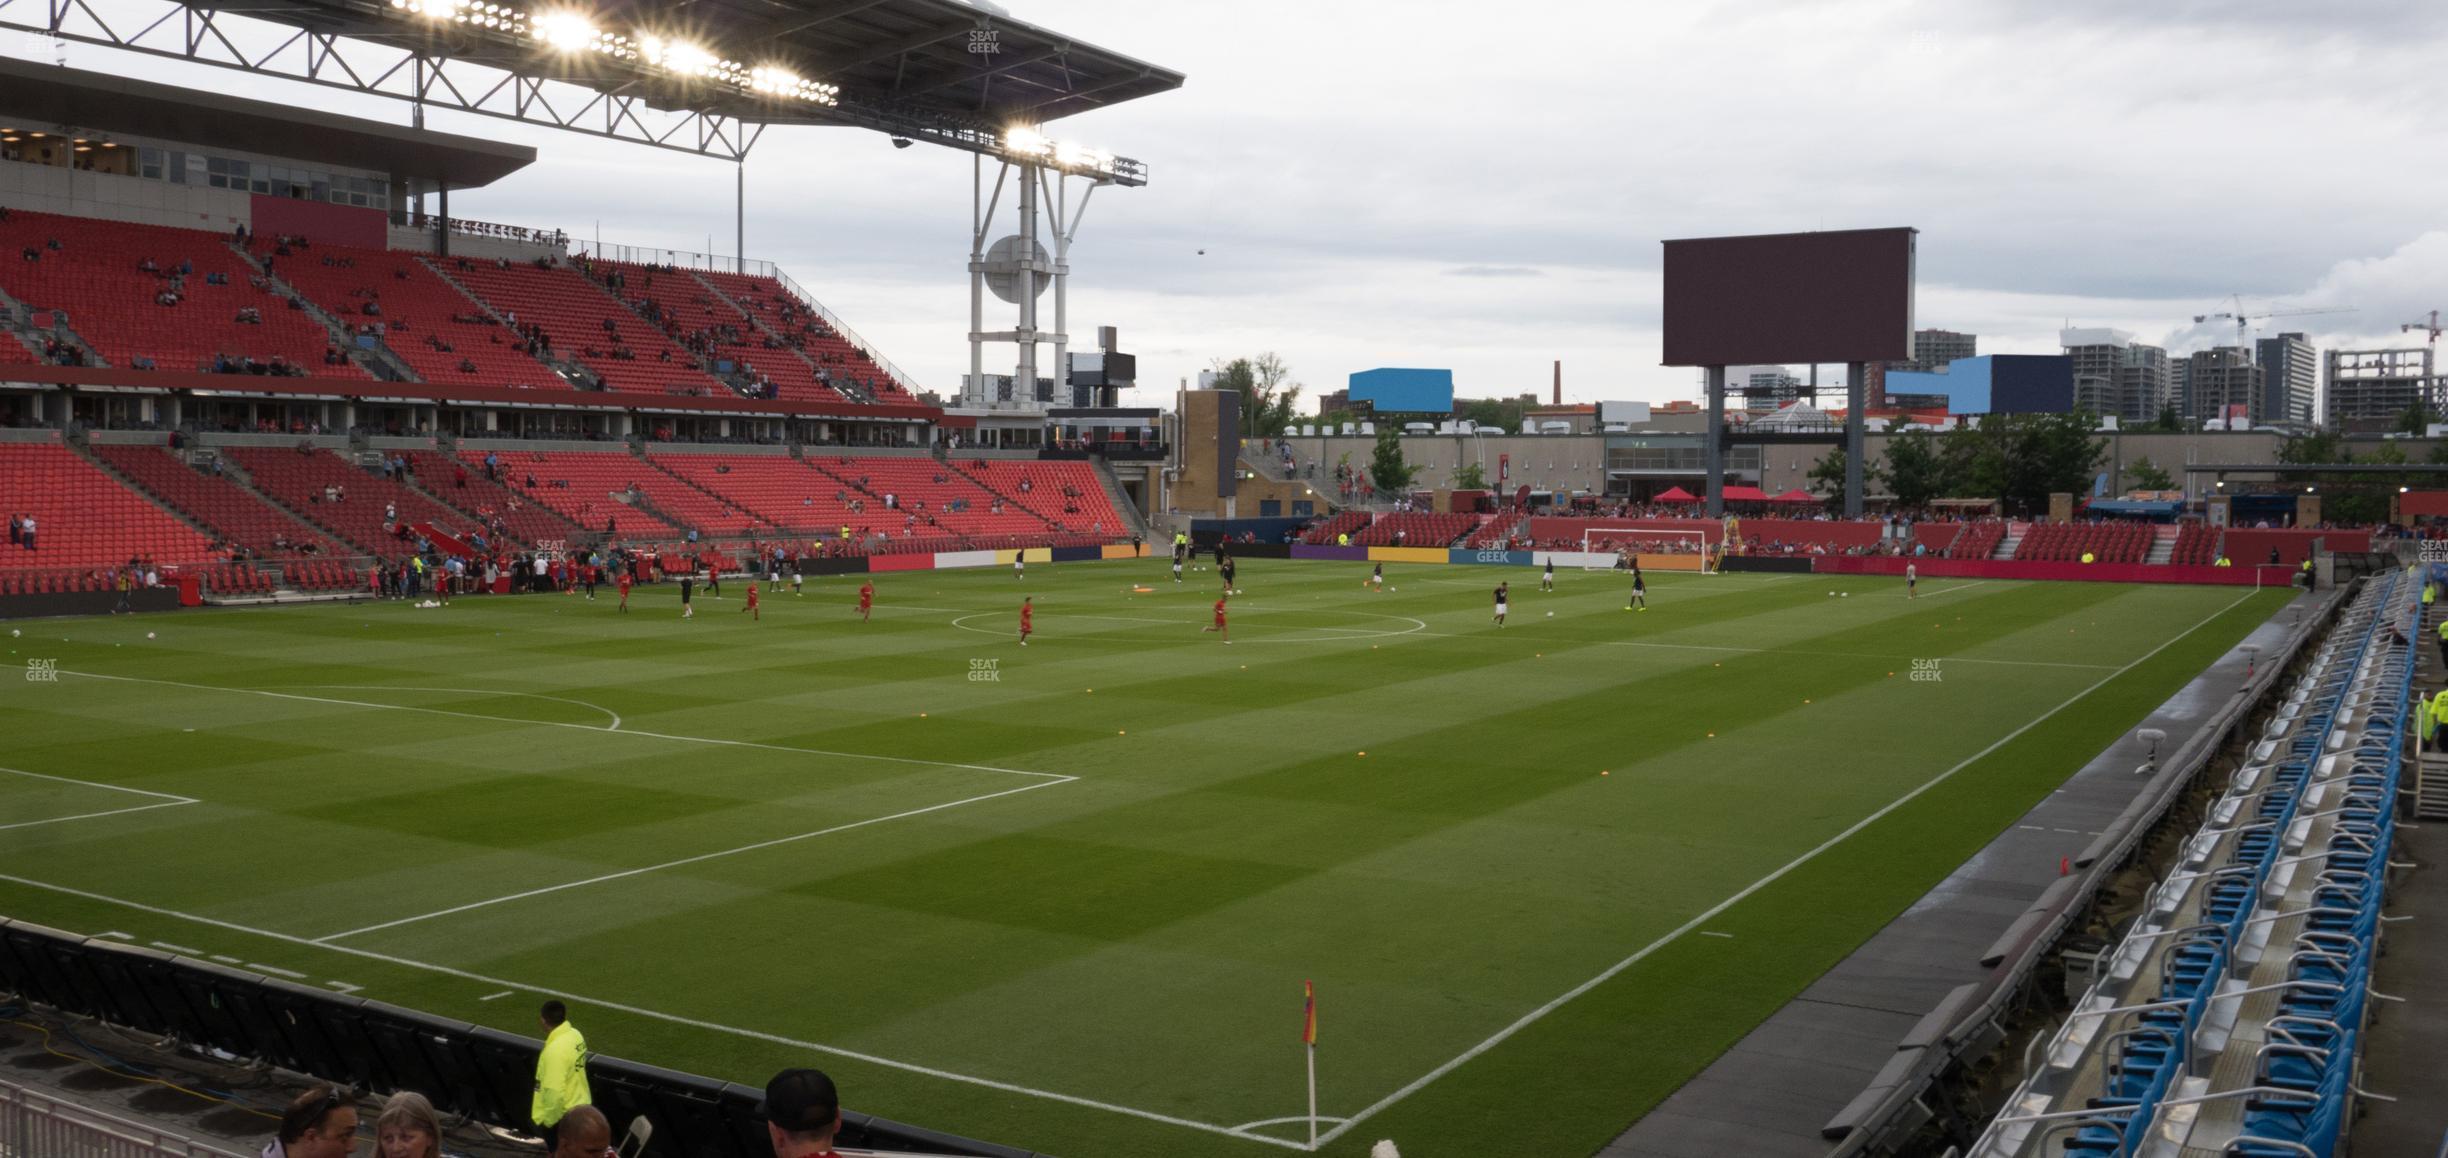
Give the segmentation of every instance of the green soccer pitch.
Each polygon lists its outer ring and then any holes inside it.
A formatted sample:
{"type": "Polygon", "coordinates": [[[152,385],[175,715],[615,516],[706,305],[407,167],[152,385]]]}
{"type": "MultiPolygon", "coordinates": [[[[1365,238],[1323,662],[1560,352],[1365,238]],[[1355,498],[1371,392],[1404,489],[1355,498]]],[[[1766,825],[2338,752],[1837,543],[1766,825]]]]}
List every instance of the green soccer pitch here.
{"type": "Polygon", "coordinates": [[[1272,1154],[1307,1139],[1300,993],[1317,984],[1322,1150],[1356,1156],[1381,1136],[1430,1154],[1585,1155],[1604,1143],[1923,893],[2287,601],[2284,590],[1929,580],[1909,602],[1899,581],[1858,577],[1652,574],[1648,612],[1625,612],[1626,577],[1570,570],[1544,595],[1529,569],[1388,565],[1389,593],[1364,591],[1366,565],[1243,561],[1228,645],[1206,627],[1218,577],[1150,561],[880,575],[872,621],[855,616],[855,576],[765,595],[761,622],[740,613],[742,581],[680,620],[676,588],[639,588],[625,616],[603,595],[463,598],[444,610],[387,602],[15,624],[10,664],[54,668],[0,684],[0,914],[90,934],[108,933],[531,1035],[538,1001],[560,995],[598,1052],[754,1084],[792,1063],[828,1069],[855,1110],[1072,1157],[1272,1154]],[[1490,623],[1491,588],[1512,579],[1511,626],[1490,623]],[[1034,595],[1036,636],[1016,646],[1021,595],[1034,595]]]}

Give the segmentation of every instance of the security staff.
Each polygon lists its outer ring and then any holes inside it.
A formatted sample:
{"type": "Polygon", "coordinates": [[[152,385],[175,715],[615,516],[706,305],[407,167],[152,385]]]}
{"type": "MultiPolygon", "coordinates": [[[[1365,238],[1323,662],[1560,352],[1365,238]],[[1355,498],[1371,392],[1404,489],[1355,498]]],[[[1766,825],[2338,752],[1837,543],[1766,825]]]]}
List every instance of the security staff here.
{"type": "Polygon", "coordinates": [[[540,1018],[546,1037],[537,1063],[531,1116],[549,1151],[555,1144],[556,1127],[571,1108],[592,1103],[585,1069],[588,1052],[584,1037],[567,1019],[566,1005],[558,1000],[547,1000],[540,1009],[540,1018]]]}
{"type": "Polygon", "coordinates": [[[2448,618],[2444,618],[2439,625],[2437,632],[2443,665],[2448,665],[2448,618]]]}
{"type": "Polygon", "coordinates": [[[2448,688],[2444,688],[2432,700],[2429,705],[2425,730],[2432,750],[2436,751],[2441,750],[2443,728],[2448,728],[2448,688]]]}

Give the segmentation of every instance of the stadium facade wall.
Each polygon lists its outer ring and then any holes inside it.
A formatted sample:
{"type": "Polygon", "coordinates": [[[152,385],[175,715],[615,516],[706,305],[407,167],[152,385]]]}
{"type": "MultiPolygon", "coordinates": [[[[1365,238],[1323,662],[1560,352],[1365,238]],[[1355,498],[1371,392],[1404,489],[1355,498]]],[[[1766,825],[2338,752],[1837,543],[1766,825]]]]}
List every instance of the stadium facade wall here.
{"type": "Polygon", "coordinates": [[[384,210],[256,193],[251,202],[252,231],[277,236],[295,234],[316,242],[379,250],[387,244],[388,220],[384,210]]]}
{"type": "Polygon", "coordinates": [[[243,222],[252,227],[253,193],[35,164],[0,164],[0,201],[15,209],[96,219],[228,233],[243,222]]]}
{"type": "Polygon", "coordinates": [[[1815,573],[1830,574],[1901,576],[1908,564],[1915,564],[1921,577],[2191,584],[2287,587],[2295,570],[2287,566],[2252,565],[2227,567],[2163,564],[2096,564],[1890,557],[1824,556],[1811,559],[1815,573]]]}

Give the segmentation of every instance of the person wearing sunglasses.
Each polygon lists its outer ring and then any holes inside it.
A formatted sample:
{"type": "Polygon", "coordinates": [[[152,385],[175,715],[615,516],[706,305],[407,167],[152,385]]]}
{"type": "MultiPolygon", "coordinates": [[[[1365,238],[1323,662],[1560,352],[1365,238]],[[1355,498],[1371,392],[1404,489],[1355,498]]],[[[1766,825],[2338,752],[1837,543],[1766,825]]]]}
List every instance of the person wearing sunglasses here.
{"type": "Polygon", "coordinates": [[[334,1086],[315,1086],[296,1096],[281,1115],[279,1133],[264,1149],[261,1158],[346,1158],[355,1148],[358,1114],[356,1107],[334,1086]]]}

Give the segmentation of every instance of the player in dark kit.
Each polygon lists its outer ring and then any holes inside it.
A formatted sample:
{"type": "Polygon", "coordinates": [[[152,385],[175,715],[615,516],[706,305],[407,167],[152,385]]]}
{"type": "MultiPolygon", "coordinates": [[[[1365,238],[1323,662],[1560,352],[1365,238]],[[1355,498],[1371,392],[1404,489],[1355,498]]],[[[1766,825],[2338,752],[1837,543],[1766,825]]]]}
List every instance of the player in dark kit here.
{"type": "Polygon", "coordinates": [[[1185,546],[1176,543],[1173,552],[1171,566],[1172,580],[1177,584],[1182,582],[1182,571],[1187,551],[1185,546]]]}
{"type": "Polygon", "coordinates": [[[1629,611],[1638,610],[1647,611],[1645,579],[1636,561],[1632,565],[1632,586],[1625,610],[1629,611]]]}
{"type": "Polygon", "coordinates": [[[681,580],[681,598],[683,606],[683,619],[693,618],[693,600],[695,581],[693,576],[684,575],[681,580]]]}
{"type": "Polygon", "coordinates": [[[1223,582],[1224,591],[1228,594],[1238,594],[1235,587],[1236,563],[1231,557],[1225,555],[1220,564],[1220,571],[1223,582]]]}
{"type": "Polygon", "coordinates": [[[1505,626],[1508,612],[1509,590],[1509,582],[1501,582],[1493,591],[1494,603],[1494,621],[1501,628],[1505,626]]]}

